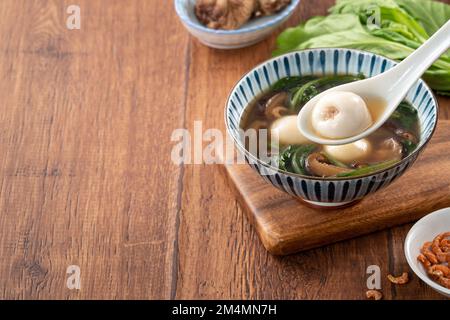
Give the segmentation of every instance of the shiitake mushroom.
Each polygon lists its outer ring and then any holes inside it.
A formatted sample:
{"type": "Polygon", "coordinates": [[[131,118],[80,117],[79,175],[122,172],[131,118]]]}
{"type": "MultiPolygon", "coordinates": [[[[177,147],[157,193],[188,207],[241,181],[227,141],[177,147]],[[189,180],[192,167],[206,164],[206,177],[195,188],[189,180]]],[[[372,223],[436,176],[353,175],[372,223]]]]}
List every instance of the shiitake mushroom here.
{"type": "Polygon", "coordinates": [[[268,100],[265,105],[264,111],[264,115],[270,120],[274,120],[279,118],[284,115],[288,115],[289,111],[286,107],[284,107],[288,94],[285,92],[281,92],[276,94],[269,99],[268,100]]]}
{"type": "Polygon", "coordinates": [[[306,162],[306,166],[307,170],[317,176],[326,177],[335,176],[339,174],[351,172],[353,170],[332,164],[324,154],[318,152],[314,152],[307,157],[306,162]]]}

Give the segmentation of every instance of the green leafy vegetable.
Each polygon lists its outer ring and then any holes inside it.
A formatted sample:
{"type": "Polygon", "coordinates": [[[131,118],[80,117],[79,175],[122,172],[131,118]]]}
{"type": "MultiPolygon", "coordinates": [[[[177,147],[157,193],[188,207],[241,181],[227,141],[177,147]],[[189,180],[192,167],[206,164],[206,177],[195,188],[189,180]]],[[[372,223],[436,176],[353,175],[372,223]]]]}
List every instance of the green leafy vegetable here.
{"type": "Polygon", "coordinates": [[[279,169],[286,171],[304,175],[307,174],[305,166],[305,161],[309,154],[311,154],[317,147],[313,145],[290,145],[283,151],[279,159],[279,169]]]}
{"type": "Polygon", "coordinates": [[[336,6],[330,9],[330,12],[335,13],[352,13],[359,16],[360,20],[370,29],[378,27],[383,28],[387,25],[393,22],[404,26],[404,30],[407,29],[409,34],[422,41],[426,41],[429,37],[422,25],[405,11],[401,9],[395,1],[373,0],[354,0],[346,1],[348,0],[340,1],[338,0],[336,6]],[[381,26],[376,26],[377,22],[381,24],[381,26]]]}
{"type": "MultiPolygon", "coordinates": [[[[342,47],[370,51],[397,60],[403,60],[422,44],[445,23],[450,19],[450,5],[430,0],[337,0],[336,5],[330,8],[330,15],[323,17],[314,17],[305,23],[294,28],[288,28],[277,38],[277,48],[274,52],[274,56],[291,51],[311,48],[342,47]]],[[[424,78],[432,88],[445,95],[450,95],[450,53],[448,52],[439,58],[428,71],[424,74],[424,78]]]]}
{"type": "Polygon", "coordinates": [[[292,171],[291,165],[290,164],[293,152],[294,152],[294,147],[292,146],[288,146],[281,154],[278,158],[278,165],[279,169],[286,171],[292,171]]]}
{"type": "Polygon", "coordinates": [[[417,110],[409,104],[405,102],[402,102],[393,113],[390,118],[391,120],[399,122],[401,126],[408,130],[411,130],[413,126],[417,123],[417,110]]]}
{"type": "Polygon", "coordinates": [[[318,79],[309,82],[306,84],[298,88],[293,95],[291,100],[290,102],[290,106],[291,108],[296,110],[297,112],[300,107],[301,104],[305,104],[307,102],[319,93],[318,89],[317,89],[316,85],[320,83],[322,79],[318,79]]]}
{"type": "Polygon", "coordinates": [[[378,171],[382,170],[391,166],[398,162],[398,160],[391,160],[372,165],[367,166],[362,168],[356,169],[350,172],[346,172],[337,174],[337,177],[349,177],[365,175],[378,171]]]}
{"type": "Polygon", "coordinates": [[[358,80],[364,79],[363,75],[354,76],[344,75],[337,76],[330,76],[324,77],[310,81],[296,88],[291,89],[290,107],[297,112],[301,109],[300,108],[316,95],[330,88],[343,84],[358,80]]]}
{"type": "Polygon", "coordinates": [[[450,6],[444,3],[436,1],[422,0],[396,0],[395,2],[404,10],[410,15],[423,25],[427,33],[430,35],[434,34],[439,28],[449,20],[450,14],[450,6]]]}
{"type": "Polygon", "coordinates": [[[276,55],[282,54],[296,49],[302,43],[314,38],[322,35],[336,33],[342,31],[354,30],[356,32],[363,32],[365,31],[357,16],[349,14],[347,15],[334,15],[326,17],[319,16],[310,19],[305,25],[294,28],[289,28],[279,35],[277,42],[277,50],[273,53],[276,55]]]}
{"type": "Polygon", "coordinates": [[[279,80],[274,84],[272,85],[271,89],[272,91],[287,90],[300,86],[312,80],[314,80],[318,78],[314,76],[301,76],[303,77],[297,76],[292,76],[294,77],[289,77],[283,78],[279,80]]]}
{"type": "Polygon", "coordinates": [[[403,146],[404,150],[405,150],[407,155],[411,154],[417,147],[417,146],[418,145],[410,140],[406,140],[406,139],[401,142],[403,146]]]}

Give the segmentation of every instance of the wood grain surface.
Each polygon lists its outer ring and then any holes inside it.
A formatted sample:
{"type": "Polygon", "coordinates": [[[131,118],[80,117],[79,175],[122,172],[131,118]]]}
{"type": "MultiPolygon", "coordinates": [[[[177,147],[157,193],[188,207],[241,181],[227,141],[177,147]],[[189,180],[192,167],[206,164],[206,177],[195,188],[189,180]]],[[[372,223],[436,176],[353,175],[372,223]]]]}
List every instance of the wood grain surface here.
{"type": "Polygon", "coordinates": [[[450,120],[440,120],[438,127],[432,139],[412,170],[408,170],[402,178],[376,193],[369,196],[349,207],[336,209],[313,208],[264,181],[250,166],[243,164],[228,164],[224,166],[232,183],[240,197],[240,202],[245,208],[250,221],[254,226],[265,248],[271,253],[277,255],[286,255],[329,244],[418,220],[430,212],[450,206],[450,176],[443,175],[442,172],[450,172],[450,142],[448,138],[450,134],[450,120]]]}
{"type": "MultiPolygon", "coordinates": [[[[388,272],[399,273],[407,269],[402,246],[408,225],[284,258],[274,257],[266,252],[237,202],[235,195],[218,165],[174,165],[170,160],[172,131],[177,128],[193,129],[195,119],[203,121],[203,128],[223,128],[223,106],[228,92],[241,75],[270,56],[276,34],[258,45],[236,51],[220,51],[207,48],[189,36],[177,18],[171,2],[159,0],[1,0],[0,5],[0,91],[2,98],[0,124],[0,299],[190,299],[194,298],[295,299],[364,298],[367,265],[378,264],[385,276],[388,272]],[[66,8],[75,2],[81,7],[82,30],[66,29],[66,8]],[[81,290],[69,290],[66,286],[68,265],[79,265],[81,272],[81,290]]],[[[391,287],[383,276],[383,291],[386,299],[427,299],[440,297],[415,277],[407,287],[391,287]]],[[[304,0],[293,16],[283,27],[294,25],[314,15],[324,14],[333,1],[304,0]]],[[[450,118],[449,99],[441,99],[441,118],[450,118]]]]}

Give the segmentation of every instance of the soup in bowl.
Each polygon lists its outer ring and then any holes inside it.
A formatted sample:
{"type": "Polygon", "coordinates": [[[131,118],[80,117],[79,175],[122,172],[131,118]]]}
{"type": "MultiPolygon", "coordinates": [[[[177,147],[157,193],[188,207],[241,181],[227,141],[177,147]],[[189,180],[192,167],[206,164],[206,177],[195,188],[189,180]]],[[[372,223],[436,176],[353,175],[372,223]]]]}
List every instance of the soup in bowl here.
{"type": "MultiPolygon", "coordinates": [[[[313,205],[333,207],[347,205],[387,186],[399,177],[411,166],[430,139],[436,127],[438,105],[432,92],[423,80],[418,80],[394,113],[382,127],[367,137],[350,144],[338,146],[319,145],[307,140],[297,128],[297,114],[308,101],[325,90],[342,84],[367,78],[381,73],[395,65],[395,61],[370,53],[356,50],[331,48],[299,51],[274,58],[258,66],[245,75],[232,90],[226,105],[225,119],[228,132],[249,165],[268,182],[280,189],[313,205]]],[[[376,119],[383,110],[385,103],[382,99],[366,97],[364,101],[371,119],[376,119]]],[[[329,103],[336,103],[345,112],[347,106],[351,105],[353,97],[337,93],[329,103]]],[[[322,119],[335,116],[329,108],[326,114],[321,114],[322,119]]],[[[349,109],[351,113],[358,113],[358,109],[349,109]]]]}

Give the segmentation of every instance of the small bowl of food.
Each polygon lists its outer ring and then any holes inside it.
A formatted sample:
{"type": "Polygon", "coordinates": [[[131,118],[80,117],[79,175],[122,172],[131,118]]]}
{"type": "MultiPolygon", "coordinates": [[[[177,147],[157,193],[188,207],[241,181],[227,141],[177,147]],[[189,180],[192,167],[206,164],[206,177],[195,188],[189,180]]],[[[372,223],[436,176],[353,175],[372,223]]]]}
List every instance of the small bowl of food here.
{"type": "Polygon", "coordinates": [[[246,47],[261,41],[267,37],[291,16],[300,0],[184,0],[175,0],[175,9],[183,24],[190,33],[204,44],[210,47],[221,49],[232,49],[246,47]]]}
{"type": "MultiPolygon", "coordinates": [[[[306,139],[298,130],[297,116],[302,107],[311,99],[329,88],[377,75],[393,67],[396,63],[389,59],[372,53],[349,49],[323,48],[299,51],[276,57],[259,65],[245,75],[233,88],[226,103],[225,116],[226,128],[244,160],[267,182],[313,206],[328,207],[346,206],[371,194],[389,185],[410,168],[432,137],[437,123],[438,104],[431,90],[423,80],[418,80],[409,91],[405,99],[384,125],[365,138],[346,145],[319,145],[306,139]]],[[[383,109],[383,100],[368,97],[365,102],[373,118],[383,109]]],[[[343,104],[347,104],[345,95],[337,98],[343,104]]]]}
{"type": "Polygon", "coordinates": [[[436,291],[450,298],[450,208],[446,208],[434,212],[424,217],[413,226],[406,237],[404,248],[406,257],[409,265],[415,274],[423,281],[436,291]]]}

